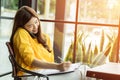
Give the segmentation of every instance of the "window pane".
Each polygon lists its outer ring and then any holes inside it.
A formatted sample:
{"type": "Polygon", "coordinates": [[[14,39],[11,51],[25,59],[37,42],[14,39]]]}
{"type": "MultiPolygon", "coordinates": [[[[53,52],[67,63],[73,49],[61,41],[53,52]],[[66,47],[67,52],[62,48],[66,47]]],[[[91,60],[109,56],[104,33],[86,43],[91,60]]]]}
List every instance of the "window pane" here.
{"type": "Polygon", "coordinates": [[[13,24],[13,20],[1,19],[0,30],[0,37],[2,38],[3,37],[7,37],[8,38],[11,34],[13,24]]]}
{"type": "Polygon", "coordinates": [[[37,7],[38,11],[37,11],[40,16],[40,19],[53,19],[54,21],[55,17],[55,10],[56,4],[56,0],[38,0],[38,6],[37,7]]]}
{"type": "Polygon", "coordinates": [[[103,64],[106,62],[112,61],[112,62],[116,60],[116,56],[118,52],[118,41],[117,43],[118,37],[118,27],[108,26],[110,27],[104,26],[105,27],[99,26],[95,26],[91,25],[93,26],[87,25],[78,25],[77,41],[78,39],[77,45],[76,54],[80,56],[76,56],[76,59],[79,59],[75,61],[80,61],[84,63],[86,63],[90,66],[95,66],[103,64]]]}
{"type": "Polygon", "coordinates": [[[1,16],[12,17],[14,17],[15,13],[18,8],[18,0],[1,0],[1,16]]]}
{"type": "Polygon", "coordinates": [[[75,21],[76,15],[76,8],[77,0],[66,0],[65,13],[65,20],[68,21],[75,21]]]}
{"type": "MultiPolygon", "coordinates": [[[[1,48],[0,53],[1,53],[0,58],[0,74],[2,74],[7,72],[12,71],[12,67],[8,57],[9,56],[7,47],[6,47],[5,43],[10,40],[9,39],[9,38],[11,34],[11,29],[12,25],[11,27],[12,23],[11,25],[12,20],[9,20],[1,19],[0,28],[0,50],[1,48]]],[[[1,76],[1,80],[10,80],[8,79],[12,80],[11,74],[6,76],[2,77],[1,76]]]]}
{"type": "Polygon", "coordinates": [[[79,7],[79,21],[88,22],[94,22],[103,23],[108,24],[106,23],[113,24],[118,24],[119,22],[119,17],[120,9],[119,11],[120,4],[119,6],[120,0],[80,0],[79,7]]]}
{"type": "MultiPolygon", "coordinates": [[[[12,28],[12,20],[1,19],[0,22],[0,50],[1,48],[0,53],[1,53],[0,58],[0,74],[6,73],[7,72],[12,71],[12,67],[8,57],[9,56],[8,51],[8,50],[5,44],[6,44],[7,40],[8,42],[11,34],[12,28]]],[[[12,80],[12,79],[11,75],[8,75],[3,77],[0,79],[5,80],[10,80],[8,79],[12,80]]]]}
{"type": "MultiPolygon", "coordinates": [[[[67,54],[74,55],[73,54],[71,50],[69,53],[69,51],[71,44],[74,44],[74,36],[75,28],[74,30],[75,26],[74,24],[65,24],[64,31],[64,41],[63,45],[64,43],[63,47],[64,51],[63,49],[63,58],[65,59],[67,56],[67,54]],[[72,53],[72,54],[71,54],[71,53],[72,53]]],[[[74,47],[73,45],[72,48],[74,47]]]]}

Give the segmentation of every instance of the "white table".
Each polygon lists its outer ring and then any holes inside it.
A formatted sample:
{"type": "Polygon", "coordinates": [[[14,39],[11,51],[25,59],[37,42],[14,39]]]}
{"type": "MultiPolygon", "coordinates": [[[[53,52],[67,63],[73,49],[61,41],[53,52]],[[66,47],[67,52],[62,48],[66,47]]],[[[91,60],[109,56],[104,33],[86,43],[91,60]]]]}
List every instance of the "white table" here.
{"type": "MultiPolygon", "coordinates": [[[[56,75],[52,75],[48,76],[49,78],[49,80],[86,80],[85,76],[86,78],[86,72],[85,74],[87,67],[84,65],[80,65],[82,66],[78,66],[80,67],[74,71],[74,72],[62,74],[56,75]]],[[[21,79],[24,80],[38,80],[38,78],[36,79],[33,78],[35,77],[30,77],[26,79],[21,79]]],[[[43,80],[47,80],[45,79],[40,79],[43,80]]]]}
{"type": "MultiPolygon", "coordinates": [[[[49,76],[49,79],[52,80],[88,80],[86,76],[86,72],[89,67],[85,65],[83,65],[79,66],[79,69],[75,70],[75,71],[70,73],[57,75],[49,76]]],[[[89,80],[91,80],[90,77],[89,80]]]]}
{"type": "Polygon", "coordinates": [[[80,80],[81,79],[82,80],[81,77],[80,71],[77,70],[74,72],[64,74],[56,75],[49,76],[49,80],[80,80]]]}

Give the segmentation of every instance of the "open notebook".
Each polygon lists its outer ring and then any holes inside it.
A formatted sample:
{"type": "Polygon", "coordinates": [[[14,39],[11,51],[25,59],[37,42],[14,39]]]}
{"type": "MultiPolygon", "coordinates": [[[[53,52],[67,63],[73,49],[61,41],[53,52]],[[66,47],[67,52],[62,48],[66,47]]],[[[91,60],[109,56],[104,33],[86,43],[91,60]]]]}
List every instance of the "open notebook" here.
{"type": "Polygon", "coordinates": [[[55,75],[68,73],[73,72],[77,69],[78,69],[81,64],[79,63],[73,63],[75,64],[71,64],[70,68],[66,71],[61,71],[53,69],[43,69],[39,71],[41,72],[38,72],[49,76],[51,75],[55,75]]]}

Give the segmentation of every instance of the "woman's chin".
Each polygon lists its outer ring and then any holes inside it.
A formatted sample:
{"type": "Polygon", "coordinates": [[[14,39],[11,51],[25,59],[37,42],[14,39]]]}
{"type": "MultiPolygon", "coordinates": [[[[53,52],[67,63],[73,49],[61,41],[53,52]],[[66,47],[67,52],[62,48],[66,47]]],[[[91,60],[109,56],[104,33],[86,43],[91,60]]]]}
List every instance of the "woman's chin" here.
{"type": "Polygon", "coordinates": [[[32,32],[33,34],[37,34],[37,30],[36,32],[32,32]]]}

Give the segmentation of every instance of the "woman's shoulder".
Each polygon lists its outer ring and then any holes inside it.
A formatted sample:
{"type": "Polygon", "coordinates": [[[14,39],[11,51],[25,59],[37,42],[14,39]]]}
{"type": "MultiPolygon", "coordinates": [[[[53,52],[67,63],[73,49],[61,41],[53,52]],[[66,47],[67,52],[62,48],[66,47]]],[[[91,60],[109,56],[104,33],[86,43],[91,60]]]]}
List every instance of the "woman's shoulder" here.
{"type": "Polygon", "coordinates": [[[14,37],[13,38],[14,42],[20,42],[18,41],[24,42],[28,41],[30,37],[29,33],[24,29],[20,28],[19,27],[15,33],[14,37]]]}
{"type": "Polygon", "coordinates": [[[26,30],[22,28],[18,28],[17,31],[16,31],[14,36],[16,37],[25,36],[29,35],[27,31],[26,30]]]}
{"type": "Polygon", "coordinates": [[[18,27],[17,32],[28,32],[23,28],[19,28],[18,27]]]}
{"type": "Polygon", "coordinates": [[[18,28],[16,32],[16,34],[22,34],[20,35],[24,34],[24,35],[29,33],[23,28],[18,28]]]}

